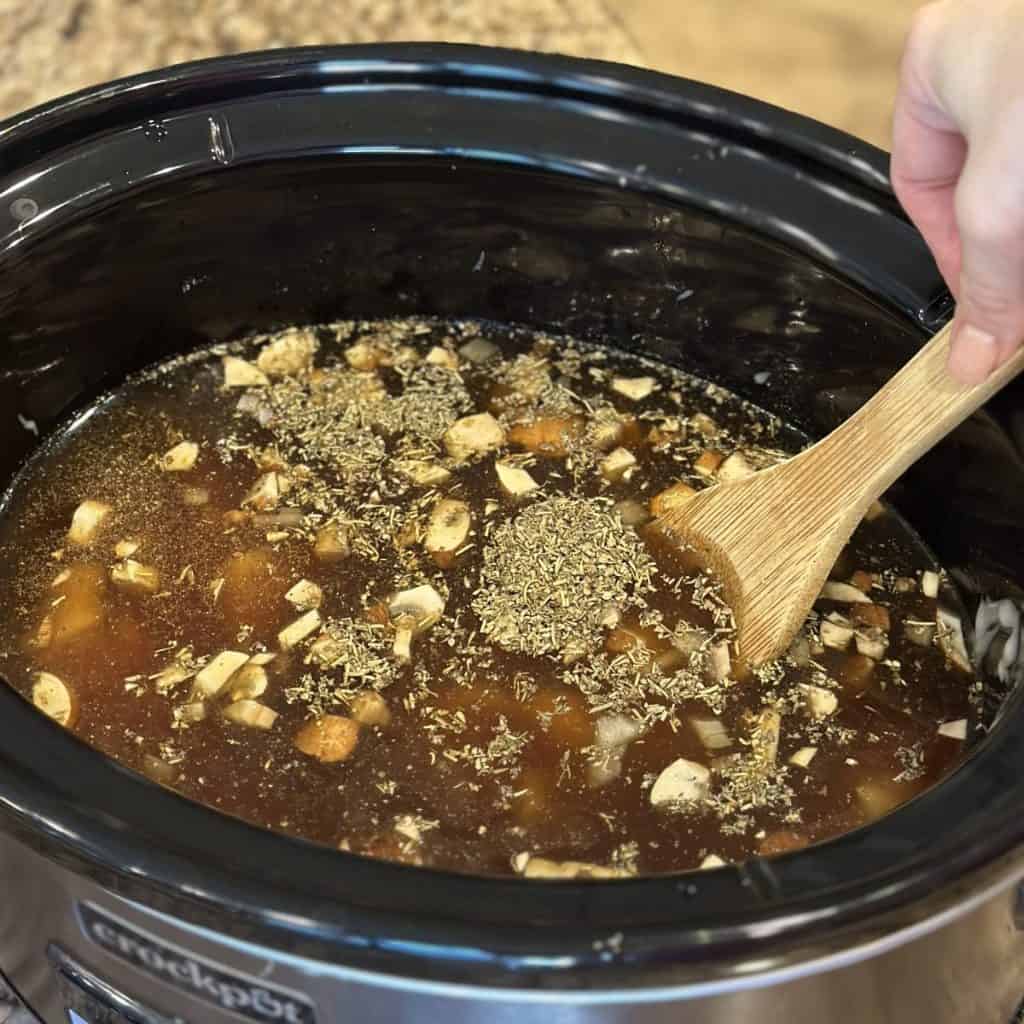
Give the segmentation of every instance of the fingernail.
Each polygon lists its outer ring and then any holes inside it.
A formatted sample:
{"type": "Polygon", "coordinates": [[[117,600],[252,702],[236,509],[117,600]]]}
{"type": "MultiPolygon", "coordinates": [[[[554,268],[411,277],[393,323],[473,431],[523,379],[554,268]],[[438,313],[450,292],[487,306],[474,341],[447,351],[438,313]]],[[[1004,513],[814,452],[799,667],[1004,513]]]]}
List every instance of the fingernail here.
{"type": "Polygon", "coordinates": [[[998,360],[998,345],[993,335],[970,324],[963,324],[954,331],[948,367],[951,374],[958,382],[965,386],[974,386],[983,382],[995,368],[998,360]]]}

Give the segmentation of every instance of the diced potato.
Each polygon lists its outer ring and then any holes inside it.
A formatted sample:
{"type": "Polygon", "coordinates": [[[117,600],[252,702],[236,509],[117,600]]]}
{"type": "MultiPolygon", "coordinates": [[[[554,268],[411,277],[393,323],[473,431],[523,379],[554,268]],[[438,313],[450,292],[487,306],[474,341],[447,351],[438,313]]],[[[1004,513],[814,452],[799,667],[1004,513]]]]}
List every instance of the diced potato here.
{"type": "Polygon", "coordinates": [[[469,536],[471,525],[471,513],[467,502],[455,499],[442,499],[433,507],[427,527],[424,546],[435,562],[441,569],[447,569],[453,564],[458,553],[466,543],[469,536]]]}
{"type": "Polygon", "coordinates": [[[805,746],[796,751],[789,759],[789,763],[803,768],[807,768],[816,755],[818,747],[814,746],[805,746]]]}
{"type": "Polygon", "coordinates": [[[459,369],[459,360],[456,353],[441,346],[433,346],[426,355],[425,361],[433,365],[441,366],[454,371],[459,369]]]}
{"type": "Polygon", "coordinates": [[[876,627],[862,627],[855,632],[855,645],[858,653],[876,661],[884,660],[888,647],[888,638],[884,632],[876,627]]]}
{"type": "Polygon", "coordinates": [[[923,572],[921,578],[921,590],[924,596],[934,599],[938,597],[940,581],[939,573],[929,570],[923,572]]]}
{"type": "Polygon", "coordinates": [[[478,337],[469,341],[458,349],[458,354],[473,364],[482,364],[495,357],[500,351],[497,345],[483,338],[478,337]]]}
{"type": "Polygon", "coordinates": [[[309,579],[301,579],[285,593],[285,599],[301,612],[319,608],[323,599],[323,591],[319,585],[309,579]]]}
{"type": "Polygon", "coordinates": [[[658,776],[650,791],[649,798],[652,805],[656,807],[698,802],[706,798],[710,790],[710,770],[703,765],[683,758],[679,758],[666,767],[658,776]]]}
{"type": "Polygon", "coordinates": [[[264,511],[276,508],[281,500],[291,489],[291,479],[286,475],[277,471],[271,471],[260,476],[242,502],[243,506],[248,506],[260,511],[264,511]]]}
{"type": "Polygon", "coordinates": [[[497,420],[489,413],[481,413],[464,417],[454,422],[444,434],[443,442],[450,455],[457,460],[464,461],[476,455],[480,455],[499,448],[505,443],[506,437],[505,430],[497,420]]]}
{"type": "Polygon", "coordinates": [[[160,468],[166,472],[185,472],[190,470],[195,466],[199,453],[199,445],[194,442],[182,441],[175,445],[163,455],[160,461],[160,468]]]}
{"type": "Polygon", "coordinates": [[[396,471],[413,483],[421,486],[432,487],[440,486],[449,480],[451,476],[451,472],[443,466],[430,460],[420,459],[401,459],[394,462],[393,466],[396,471]]]}
{"type": "Polygon", "coordinates": [[[885,606],[872,603],[852,605],[848,612],[851,621],[860,625],[877,628],[886,633],[890,630],[891,623],[889,610],[885,606]]]}
{"type": "Polygon", "coordinates": [[[195,675],[194,684],[194,693],[205,698],[212,698],[217,696],[224,690],[232,676],[249,660],[249,656],[241,652],[228,650],[219,653],[195,675]]]}
{"type": "Polygon", "coordinates": [[[722,722],[715,718],[690,717],[690,722],[705,749],[714,751],[729,748],[732,744],[732,740],[722,722]]]}
{"type": "Polygon", "coordinates": [[[111,582],[119,589],[133,594],[153,594],[158,592],[160,587],[160,573],[153,567],[144,565],[132,559],[126,559],[115,564],[110,571],[111,582]]]}
{"type": "Polygon", "coordinates": [[[813,718],[820,719],[830,716],[838,709],[838,698],[832,691],[812,684],[797,684],[803,695],[806,708],[813,718]]]}
{"type": "Polygon", "coordinates": [[[351,717],[361,725],[385,728],[390,724],[392,716],[386,700],[375,690],[366,690],[356,695],[351,705],[351,717]]]}
{"type": "Polygon", "coordinates": [[[610,482],[617,482],[621,480],[628,481],[634,473],[637,461],[634,455],[627,448],[619,447],[610,452],[600,463],[600,471],[602,476],[610,482]]]}
{"type": "Polygon", "coordinates": [[[836,669],[836,675],[837,679],[844,689],[856,693],[860,693],[867,689],[871,682],[876,666],[876,660],[863,653],[847,654],[840,660],[836,669]]]}
{"type": "Polygon", "coordinates": [[[562,457],[569,453],[571,445],[584,434],[584,420],[578,416],[551,416],[513,425],[508,432],[508,442],[540,455],[551,457],[562,457]]]}
{"type": "Polygon", "coordinates": [[[263,695],[268,688],[269,678],[266,669],[261,665],[253,664],[251,660],[235,672],[231,677],[229,683],[229,696],[232,701],[253,700],[263,695]]]}
{"type": "Polygon", "coordinates": [[[224,384],[225,388],[254,387],[260,387],[269,385],[269,379],[263,372],[250,362],[234,356],[223,356],[224,384]]]}
{"type": "Polygon", "coordinates": [[[639,401],[647,397],[657,389],[657,383],[654,377],[647,376],[632,378],[617,376],[611,380],[611,389],[632,401],[639,401]]]}
{"type": "Polygon", "coordinates": [[[509,496],[515,498],[520,498],[538,489],[539,485],[529,471],[519,466],[499,460],[495,464],[495,469],[499,484],[504,492],[509,496]]]}
{"type": "Polygon", "coordinates": [[[257,359],[257,366],[265,374],[271,377],[297,375],[312,368],[313,359],[318,347],[315,337],[311,330],[300,328],[291,328],[262,348],[257,359]]]}
{"type": "Polygon", "coordinates": [[[103,502],[92,500],[85,500],[77,507],[72,517],[71,525],[67,535],[68,542],[73,545],[81,547],[87,547],[95,540],[105,519],[109,516],[112,510],[111,506],[103,502]]]}
{"type": "Polygon", "coordinates": [[[724,457],[722,453],[713,449],[706,449],[698,458],[694,464],[694,471],[698,474],[704,477],[710,477],[714,475],[723,461],[724,457]]]}
{"type": "Polygon", "coordinates": [[[938,734],[948,738],[961,741],[965,741],[967,737],[967,721],[964,717],[956,720],[948,721],[941,724],[938,728],[938,734]]]}
{"type": "Polygon", "coordinates": [[[286,651],[292,649],[320,628],[322,620],[318,610],[312,609],[287,626],[278,633],[278,642],[281,649],[286,651]]]}
{"type": "Polygon", "coordinates": [[[351,548],[348,532],[345,527],[337,523],[332,523],[323,527],[317,532],[314,547],[314,556],[318,561],[326,563],[336,563],[344,560],[349,556],[351,548]]]}
{"type": "Polygon", "coordinates": [[[737,450],[727,457],[718,469],[717,476],[718,481],[723,483],[734,482],[752,475],[755,471],[745,456],[737,450]]]}
{"type": "Polygon", "coordinates": [[[650,512],[653,517],[659,518],[665,515],[671,510],[684,504],[694,496],[697,492],[694,488],[684,482],[679,481],[654,496],[650,502],[650,512]]]}
{"type": "Polygon", "coordinates": [[[823,585],[820,595],[821,599],[850,604],[870,604],[870,600],[863,591],[850,584],[829,580],[823,585]]]}
{"type": "Polygon", "coordinates": [[[629,744],[641,736],[644,730],[642,724],[632,717],[620,714],[610,714],[598,717],[594,723],[594,752],[587,764],[587,781],[590,788],[598,788],[607,784],[619,776],[622,766],[622,757],[629,744]]]}
{"type": "Polygon", "coordinates": [[[294,745],[299,751],[324,763],[337,763],[348,759],[355,751],[358,740],[360,725],[355,720],[342,716],[326,714],[304,725],[294,736],[294,745]]]}
{"type": "Polygon", "coordinates": [[[841,651],[849,647],[853,639],[854,631],[852,626],[846,618],[836,613],[831,613],[820,622],[820,634],[822,645],[841,651]]]}
{"type": "Polygon", "coordinates": [[[699,870],[707,870],[725,866],[727,862],[719,856],[713,853],[707,855],[701,862],[699,866],[699,870]]]}
{"type": "Polygon", "coordinates": [[[248,727],[264,730],[271,729],[279,716],[277,712],[257,701],[248,699],[240,699],[226,706],[223,712],[225,718],[234,723],[248,727]]]}
{"type": "Polygon", "coordinates": [[[78,712],[78,702],[72,690],[57,676],[47,672],[37,672],[32,689],[32,700],[34,705],[45,714],[64,727],[70,727],[74,725],[78,712]]]}

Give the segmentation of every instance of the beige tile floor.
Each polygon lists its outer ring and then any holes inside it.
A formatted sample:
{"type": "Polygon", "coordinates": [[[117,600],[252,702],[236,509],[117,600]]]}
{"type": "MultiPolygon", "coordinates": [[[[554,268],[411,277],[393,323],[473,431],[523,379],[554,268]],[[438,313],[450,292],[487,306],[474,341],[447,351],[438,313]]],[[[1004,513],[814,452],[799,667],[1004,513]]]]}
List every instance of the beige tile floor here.
{"type": "Polygon", "coordinates": [[[886,146],[900,47],[916,0],[628,0],[0,0],[0,117],[60,94],[117,76],[196,57],[262,47],[324,42],[414,39],[465,41],[524,47],[626,61],[724,85],[810,114],[886,146]]]}

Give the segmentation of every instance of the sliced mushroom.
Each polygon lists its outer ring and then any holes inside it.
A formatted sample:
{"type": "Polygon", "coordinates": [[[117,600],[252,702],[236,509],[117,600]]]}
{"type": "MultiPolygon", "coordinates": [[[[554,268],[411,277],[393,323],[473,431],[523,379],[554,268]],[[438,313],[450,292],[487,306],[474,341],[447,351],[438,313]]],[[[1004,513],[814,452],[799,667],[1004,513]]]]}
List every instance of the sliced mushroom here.
{"type": "Polygon", "coordinates": [[[879,627],[862,627],[855,632],[855,645],[858,653],[870,658],[875,661],[880,661],[884,659],[888,648],[888,637],[879,627]]]}
{"type": "Polygon", "coordinates": [[[319,608],[323,600],[323,591],[319,585],[309,579],[301,579],[285,593],[285,599],[301,612],[319,608]]]}
{"type": "Polygon", "coordinates": [[[353,719],[338,715],[326,714],[304,725],[296,734],[293,743],[299,751],[324,763],[337,763],[348,759],[356,749],[360,727],[353,719]]]}
{"type": "Polygon", "coordinates": [[[627,481],[633,476],[637,462],[636,457],[627,448],[619,447],[610,452],[600,463],[600,471],[602,476],[610,482],[627,481]]]}
{"type": "Polygon", "coordinates": [[[115,564],[110,571],[111,582],[119,589],[136,594],[152,594],[157,593],[160,587],[160,574],[156,568],[144,565],[132,559],[126,559],[115,564]]]}
{"type": "Polygon", "coordinates": [[[57,676],[47,672],[37,672],[32,689],[32,702],[40,710],[63,727],[73,727],[78,714],[78,701],[70,688],[57,676]]]}
{"type": "Polygon", "coordinates": [[[318,610],[312,609],[288,625],[278,633],[278,643],[282,650],[286,651],[295,647],[314,632],[320,628],[322,621],[318,610]]]}
{"type": "Polygon", "coordinates": [[[812,718],[820,719],[830,716],[838,709],[838,699],[834,693],[826,688],[811,684],[800,683],[798,686],[804,698],[805,705],[812,718]]]}
{"type": "Polygon", "coordinates": [[[253,364],[243,359],[233,356],[223,356],[224,384],[225,388],[258,387],[266,386],[270,383],[268,377],[253,364]]]}
{"type": "Polygon", "coordinates": [[[356,695],[351,704],[351,716],[354,720],[362,725],[384,728],[390,724],[392,716],[387,703],[381,695],[373,690],[366,690],[356,695]]]}
{"type": "Polygon", "coordinates": [[[159,464],[161,469],[166,472],[185,472],[194,468],[199,452],[199,445],[194,442],[182,441],[175,445],[162,456],[159,464]]]}
{"type": "Polygon", "coordinates": [[[449,480],[451,476],[451,472],[439,463],[430,460],[420,459],[399,459],[394,461],[393,468],[404,477],[413,483],[421,486],[432,487],[440,486],[449,480]]]}
{"type": "Polygon", "coordinates": [[[112,510],[111,506],[103,502],[92,500],[85,500],[75,509],[67,536],[68,542],[76,546],[87,547],[95,540],[105,519],[109,516],[112,510]]]}
{"type": "Polygon", "coordinates": [[[262,348],[257,358],[257,366],[265,374],[271,377],[297,375],[312,368],[313,358],[318,347],[316,339],[312,331],[304,328],[291,328],[262,348]]]}
{"type": "Polygon", "coordinates": [[[457,554],[467,541],[471,526],[471,515],[469,506],[466,502],[455,499],[442,499],[433,508],[427,527],[424,546],[435,562],[441,569],[448,569],[454,562],[457,554]]]}
{"type": "Polygon", "coordinates": [[[509,496],[515,498],[520,498],[538,489],[539,485],[532,475],[524,468],[500,460],[495,463],[495,471],[502,490],[509,496]]]}
{"type": "Polygon", "coordinates": [[[610,386],[612,390],[632,401],[639,401],[647,397],[657,389],[657,382],[654,377],[646,376],[631,378],[617,376],[612,379],[610,386]]]}
{"type": "Polygon", "coordinates": [[[426,631],[439,620],[444,611],[445,601],[435,588],[428,584],[396,593],[388,603],[388,617],[397,630],[394,645],[394,654],[401,661],[411,661],[411,642],[414,637],[426,631]]]}
{"type": "Polygon", "coordinates": [[[967,650],[962,621],[958,615],[940,606],[936,612],[936,638],[939,646],[947,660],[962,671],[968,673],[972,672],[971,661],[967,650]]]}
{"type": "Polygon", "coordinates": [[[212,698],[217,696],[222,692],[233,675],[239,669],[249,660],[249,656],[241,652],[228,650],[219,653],[195,675],[194,684],[194,691],[197,695],[207,698],[212,698]]]}
{"type": "Polygon", "coordinates": [[[650,512],[653,517],[659,518],[665,515],[671,510],[683,504],[692,498],[697,492],[694,488],[681,481],[672,485],[653,497],[650,502],[650,512]]]}
{"type": "Polygon", "coordinates": [[[504,428],[490,413],[481,413],[464,417],[454,422],[443,435],[443,442],[450,455],[457,460],[464,461],[475,455],[480,455],[499,448],[505,443],[506,436],[504,428]]]}
{"type": "Polygon", "coordinates": [[[650,791],[649,798],[652,805],[656,807],[668,806],[699,802],[706,798],[710,790],[710,770],[703,765],[683,758],[679,758],[666,767],[658,776],[650,791]]]}
{"type": "Polygon", "coordinates": [[[257,701],[249,699],[240,699],[226,706],[223,712],[225,718],[234,723],[248,727],[264,730],[271,729],[279,716],[277,712],[265,705],[257,701]]]}
{"type": "Polygon", "coordinates": [[[855,604],[871,604],[870,600],[862,590],[850,584],[830,580],[824,584],[820,593],[820,599],[835,601],[840,603],[855,604]]]}

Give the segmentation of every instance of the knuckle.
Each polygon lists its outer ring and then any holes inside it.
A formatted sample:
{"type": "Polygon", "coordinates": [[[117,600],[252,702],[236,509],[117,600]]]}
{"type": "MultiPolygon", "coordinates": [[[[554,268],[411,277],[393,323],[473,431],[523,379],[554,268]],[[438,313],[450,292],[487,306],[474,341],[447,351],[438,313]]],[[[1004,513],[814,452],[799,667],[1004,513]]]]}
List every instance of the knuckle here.
{"type": "Polygon", "coordinates": [[[957,197],[957,217],[961,234],[966,239],[980,244],[1002,245],[1015,242],[1024,246],[1024,197],[1010,193],[1005,189],[990,189],[974,188],[957,197]]]}

